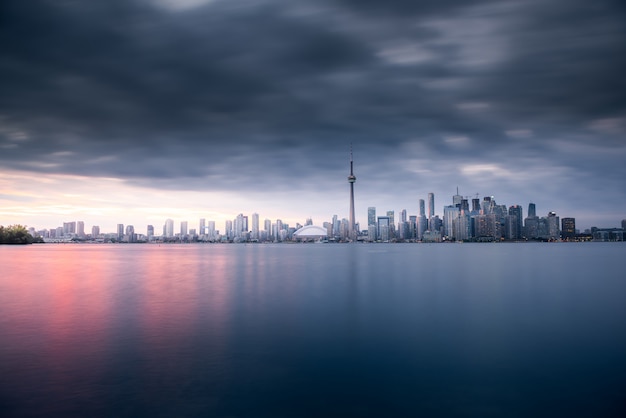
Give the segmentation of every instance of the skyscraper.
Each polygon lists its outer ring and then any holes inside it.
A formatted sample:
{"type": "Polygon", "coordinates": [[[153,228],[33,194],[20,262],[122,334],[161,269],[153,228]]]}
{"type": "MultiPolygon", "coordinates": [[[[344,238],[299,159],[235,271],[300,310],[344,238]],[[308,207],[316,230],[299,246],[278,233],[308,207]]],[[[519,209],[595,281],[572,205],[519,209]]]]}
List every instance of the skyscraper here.
{"type": "Polygon", "coordinates": [[[165,237],[173,237],[174,235],[174,222],[172,219],[168,219],[165,221],[164,228],[164,233],[165,237]]]}
{"type": "Polygon", "coordinates": [[[463,198],[458,192],[458,186],[456,195],[453,195],[453,206],[455,206],[460,208],[461,203],[463,199],[463,198]]]}
{"type": "Polygon", "coordinates": [[[430,192],[432,193],[428,193],[428,219],[430,220],[434,215],[435,208],[434,197],[434,193],[430,192]]]}
{"type": "Polygon", "coordinates": [[[510,206],[508,212],[510,216],[516,217],[510,221],[514,223],[510,229],[511,235],[506,238],[513,239],[520,239],[522,236],[522,223],[523,219],[522,212],[522,207],[518,205],[510,206]]]}
{"type": "Polygon", "coordinates": [[[376,225],[376,208],[374,207],[368,207],[368,226],[372,225],[376,225]]]}
{"type": "Polygon", "coordinates": [[[573,240],[576,235],[575,218],[561,218],[561,238],[564,240],[573,240]]]}
{"type": "Polygon", "coordinates": [[[252,233],[251,238],[254,239],[259,239],[259,214],[257,213],[253,213],[252,216],[252,233]]]}
{"type": "Polygon", "coordinates": [[[84,222],[82,221],[77,221],[76,226],[76,232],[78,236],[82,238],[85,237],[84,226],[84,222]]]}
{"type": "Polygon", "coordinates": [[[536,216],[536,207],[534,203],[529,203],[528,210],[528,217],[531,218],[535,218],[536,216]]]}
{"type": "Polygon", "coordinates": [[[356,240],[355,221],[354,195],[354,185],[356,178],[353,173],[353,162],[352,147],[351,145],[350,156],[350,175],[348,176],[348,180],[350,184],[350,203],[349,224],[348,229],[349,239],[356,240]]]}
{"type": "Polygon", "coordinates": [[[419,216],[425,216],[425,202],[423,199],[419,199],[419,216]]]}

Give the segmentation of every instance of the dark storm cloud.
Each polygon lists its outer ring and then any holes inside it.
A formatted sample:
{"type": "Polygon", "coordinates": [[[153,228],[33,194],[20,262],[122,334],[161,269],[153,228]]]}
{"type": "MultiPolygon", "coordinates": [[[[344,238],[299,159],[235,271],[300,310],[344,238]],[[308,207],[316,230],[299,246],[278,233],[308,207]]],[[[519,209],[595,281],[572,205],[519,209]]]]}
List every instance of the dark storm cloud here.
{"type": "MultiPolygon", "coordinates": [[[[61,1],[17,2],[3,5],[0,30],[0,76],[3,93],[0,97],[0,162],[4,167],[50,172],[121,177],[136,183],[192,188],[243,189],[254,187],[277,188],[281,178],[297,171],[303,179],[321,170],[343,174],[349,143],[353,141],[362,169],[393,169],[393,161],[409,158],[443,159],[456,165],[484,161],[506,162],[507,154],[549,159],[572,168],[575,161],[593,183],[607,160],[577,155],[563,161],[552,148],[552,141],[614,148],[624,155],[626,15],[619,3],[575,1],[482,2],[446,1],[334,1],[314,2],[258,1],[233,2],[217,0],[179,9],[175,3],[143,1],[112,1],[97,5],[87,2],[61,1]],[[419,151],[412,151],[410,144],[420,144],[419,151]]],[[[416,179],[379,171],[377,180],[389,179],[401,189],[416,179]]],[[[622,167],[604,171],[615,180],[626,175],[622,167]]]]}

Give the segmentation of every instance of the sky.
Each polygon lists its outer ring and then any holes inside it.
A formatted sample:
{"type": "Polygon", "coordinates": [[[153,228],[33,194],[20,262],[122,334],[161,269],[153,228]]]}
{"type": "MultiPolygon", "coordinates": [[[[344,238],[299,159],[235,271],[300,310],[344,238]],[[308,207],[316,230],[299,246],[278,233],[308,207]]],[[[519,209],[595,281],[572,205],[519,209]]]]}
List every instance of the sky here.
{"type": "Polygon", "coordinates": [[[354,157],[356,218],[364,229],[369,205],[381,213],[391,210],[418,214],[419,200],[434,192],[437,215],[456,193],[471,197],[493,196],[498,204],[521,205],[525,217],[529,202],[535,203],[540,217],[553,210],[561,217],[576,217],[577,228],[618,227],[626,212],[626,7],[622,1],[554,0],[509,1],[416,0],[110,0],[106,2],[53,0],[1,2],[0,8],[0,188],[0,224],[24,224],[39,229],[60,227],[63,222],[84,221],[88,233],[92,224],[112,233],[117,223],[132,224],[139,233],[150,223],[159,231],[166,219],[187,220],[193,229],[200,218],[215,220],[218,229],[241,213],[294,224],[311,217],[317,226],[337,215],[348,218],[350,146],[354,157]]]}

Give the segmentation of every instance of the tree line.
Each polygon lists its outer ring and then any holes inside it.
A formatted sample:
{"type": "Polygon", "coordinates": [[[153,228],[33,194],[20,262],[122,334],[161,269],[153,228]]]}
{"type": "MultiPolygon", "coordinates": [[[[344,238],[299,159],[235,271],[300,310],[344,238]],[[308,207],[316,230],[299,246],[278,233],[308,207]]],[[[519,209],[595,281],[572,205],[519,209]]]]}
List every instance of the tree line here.
{"type": "Polygon", "coordinates": [[[12,225],[5,227],[0,224],[0,244],[25,244],[40,243],[44,241],[40,236],[34,237],[29,233],[25,226],[19,225],[12,225]]]}

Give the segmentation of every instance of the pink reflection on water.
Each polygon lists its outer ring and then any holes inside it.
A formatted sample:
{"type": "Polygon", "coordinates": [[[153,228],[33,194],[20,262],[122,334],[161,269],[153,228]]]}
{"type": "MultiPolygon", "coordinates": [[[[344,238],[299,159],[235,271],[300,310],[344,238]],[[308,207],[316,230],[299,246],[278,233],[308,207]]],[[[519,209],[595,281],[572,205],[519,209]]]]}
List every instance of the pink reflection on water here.
{"type": "Polygon", "coordinates": [[[150,393],[153,389],[183,392],[198,382],[186,380],[194,374],[194,369],[201,368],[207,375],[224,374],[228,366],[228,346],[231,288],[233,284],[227,272],[227,259],[225,254],[209,252],[209,246],[165,245],[150,247],[142,261],[144,269],[140,283],[137,314],[140,337],[142,383],[150,393]],[[197,353],[200,348],[205,354],[199,359],[197,353]]]}
{"type": "Polygon", "coordinates": [[[101,255],[97,247],[69,245],[49,246],[15,247],[2,252],[0,262],[11,267],[0,279],[0,303],[3,307],[3,319],[0,328],[4,337],[3,349],[9,354],[8,370],[20,370],[14,382],[17,386],[28,385],[34,401],[32,407],[37,409],[37,397],[54,393],[62,410],[63,401],[76,395],[89,399],[97,397],[97,393],[88,393],[95,388],[84,383],[104,372],[106,365],[106,345],[110,328],[112,307],[107,276],[112,265],[99,262],[101,255]],[[38,270],[40,263],[48,268],[38,270]]]}

